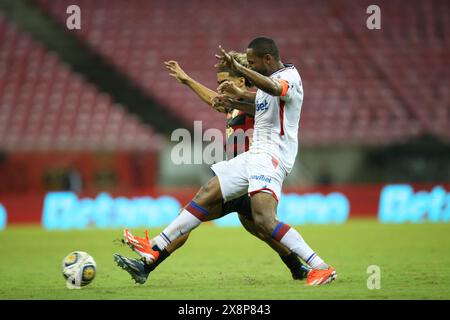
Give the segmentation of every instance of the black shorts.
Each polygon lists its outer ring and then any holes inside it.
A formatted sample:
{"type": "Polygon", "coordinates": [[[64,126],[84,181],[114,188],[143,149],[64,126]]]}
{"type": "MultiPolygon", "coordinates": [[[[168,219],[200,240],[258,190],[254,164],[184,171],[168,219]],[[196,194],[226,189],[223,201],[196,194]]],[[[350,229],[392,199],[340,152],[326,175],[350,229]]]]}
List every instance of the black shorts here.
{"type": "Polygon", "coordinates": [[[246,194],[242,196],[224,203],[222,207],[223,209],[222,213],[222,217],[230,213],[235,212],[251,221],[253,221],[252,215],[251,202],[250,197],[246,194]]]}

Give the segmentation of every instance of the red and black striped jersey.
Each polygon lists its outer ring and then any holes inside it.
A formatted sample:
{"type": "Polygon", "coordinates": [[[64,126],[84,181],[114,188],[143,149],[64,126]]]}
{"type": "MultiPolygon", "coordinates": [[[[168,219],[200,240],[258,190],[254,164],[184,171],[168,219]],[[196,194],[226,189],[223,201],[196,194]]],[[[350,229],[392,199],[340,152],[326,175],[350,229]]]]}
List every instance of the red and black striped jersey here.
{"type": "Polygon", "coordinates": [[[244,152],[248,151],[252,140],[253,129],[254,125],[254,116],[239,110],[235,109],[227,113],[226,142],[225,148],[227,157],[228,160],[244,152]]]}

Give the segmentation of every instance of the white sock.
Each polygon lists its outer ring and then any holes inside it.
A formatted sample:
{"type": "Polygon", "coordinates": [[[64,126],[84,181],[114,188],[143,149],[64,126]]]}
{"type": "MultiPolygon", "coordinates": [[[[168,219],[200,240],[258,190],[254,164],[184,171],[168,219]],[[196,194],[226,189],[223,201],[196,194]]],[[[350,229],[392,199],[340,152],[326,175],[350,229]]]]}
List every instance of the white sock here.
{"type": "Polygon", "coordinates": [[[314,269],[327,269],[328,265],[314,252],[304,240],[300,234],[293,228],[285,224],[281,227],[286,229],[285,225],[290,228],[283,234],[281,239],[278,240],[276,236],[274,238],[284,245],[301,258],[314,269]]]}
{"type": "Polygon", "coordinates": [[[189,205],[184,209],[180,213],[160,234],[153,239],[154,242],[160,250],[162,250],[167,247],[170,243],[182,235],[187,233],[195,228],[200,225],[208,213],[207,211],[191,201],[189,205]]]}

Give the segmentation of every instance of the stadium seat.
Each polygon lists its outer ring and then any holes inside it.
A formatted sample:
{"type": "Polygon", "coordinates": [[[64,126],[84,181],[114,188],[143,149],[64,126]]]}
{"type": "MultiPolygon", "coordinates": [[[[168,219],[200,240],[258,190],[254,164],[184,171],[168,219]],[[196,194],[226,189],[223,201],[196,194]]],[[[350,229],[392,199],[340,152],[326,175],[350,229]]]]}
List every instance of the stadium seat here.
{"type": "Polygon", "coordinates": [[[71,150],[101,149],[118,150],[159,150],[163,142],[162,138],[146,125],[140,123],[137,118],[125,112],[123,107],[114,103],[110,97],[99,91],[57,58],[55,54],[49,52],[10,22],[9,23],[0,12],[0,70],[2,74],[0,82],[0,148],[6,151],[71,150]],[[109,143],[109,132],[114,132],[114,144],[109,143]]]}
{"type": "MultiPolygon", "coordinates": [[[[302,141],[304,145],[320,145],[343,143],[378,145],[399,142],[424,133],[432,133],[449,142],[450,135],[449,96],[450,70],[447,65],[450,58],[448,49],[450,39],[449,4],[446,0],[427,1],[413,0],[406,3],[383,0],[376,2],[382,9],[382,32],[366,29],[366,8],[373,3],[367,0],[360,1],[338,0],[330,4],[323,1],[285,0],[261,4],[256,0],[219,2],[195,0],[190,1],[174,0],[130,1],[125,7],[122,0],[97,1],[79,0],[83,15],[83,27],[76,35],[164,105],[171,112],[190,125],[194,119],[209,119],[204,124],[204,129],[223,124],[224,115],[211,113],[206,117],[204,107],[195,95],[168,76],[162,62],[168,59],[175,59],[198,80],[212,88],[216,88],[213,64],[218,45],[222,44],[225,48],[244,50],[249,40],[258,35],[270,35],[278,41],[284,62],[296,63],[302,76],[305,89],[305,98],[303,110],[302,141]],[[263,23],[249,23],[243,27],[241,22],[248,21],[249,16],[264,17],[263,23]],[[323,135],[321,131],[331,129],[331,133],[323,135]]],[[[34,0],[37,5],[65,26],[65,9],[72,1],[34,0]]],[[[23,40],[22,48],[30,44],[23,40]]]]}

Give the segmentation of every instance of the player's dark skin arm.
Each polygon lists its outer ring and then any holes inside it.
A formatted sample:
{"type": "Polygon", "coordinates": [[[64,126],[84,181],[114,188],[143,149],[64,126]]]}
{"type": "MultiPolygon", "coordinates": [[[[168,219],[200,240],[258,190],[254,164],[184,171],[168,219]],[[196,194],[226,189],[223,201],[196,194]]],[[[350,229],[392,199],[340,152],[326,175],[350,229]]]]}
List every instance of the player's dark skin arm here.
{"type": "MultiPolygon", "coordinates": [[[[279,82],[275,81],[269,77],[263,75],[257,72],[247,68],[243,66],[237,62],[221,47],[219,48],[223,56],[215,56],[222,61],[234,70],[239,72],[252,82],[254,86],[271,95],[276,96],[281,96],[283,88],[279,82]]],[[[281,69],[283,66],[281,62],[279,62],[278,69],[281,69]]],[[[276,71],[276,69],[272,71],[276,71]]]]}
{"type": "Polygon", "coordinates": [[[273,96],[281,96],[282,92],[282,85],[278,82],[255,71],[249,69],[243,66],[236,62],[236,69],[240,72],[248,79],[258,88],[267,93],[273,96]]]}

